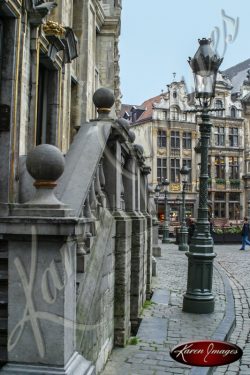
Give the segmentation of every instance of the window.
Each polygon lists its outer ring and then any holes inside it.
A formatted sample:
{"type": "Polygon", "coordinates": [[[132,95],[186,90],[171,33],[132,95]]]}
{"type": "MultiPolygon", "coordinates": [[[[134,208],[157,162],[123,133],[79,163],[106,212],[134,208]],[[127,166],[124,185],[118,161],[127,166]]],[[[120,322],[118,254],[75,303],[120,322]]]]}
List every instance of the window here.
{"type": "Polygon", "coordinates": [[[229,131],[229,141],[230,147],[238,147],[238,128],[230,128],[229,131]]]}
{"type": "Polygon", "coordinates": [[[224,146],[225,144],[225,129],[224,127],[220,127],[216,126],[215,129],[215,146],[224,146]]]}
{"type": "Polygon", "coordinates": [[[45,64],[40,63],[39,70],[38,94],[37,113],[37,120],[36,143],[38,145],[44,143],[52,144],[56,144],[57,138],[57,128],[58,124],[57,121],[59,109],[59,103],[58,76],[58,70],[48,69],[45,64]]]}
{"type": "Polygon", "coordinates": [[[157,137],[157,141],[158,147],[166,147],[166,131],[160,130],[158,130],[157,137]]]}
{"type": "Polygon", "coordinates": [[[157,179],[161,181],[167,178],[167,159],[165,158],[157,158],[157,179]]]}
{"type": "Polygon", "coordinates": [[[232,179],[239,179],[239,161],[238,157],[229,157],[229,178],[232,179]]]}
{"type": "Polygon", "coordinates": [[[215,103],[216,112],[216,116],[221,117],[223,116],[223,110],[220,108],[223,108],[223,104],[222,100],[216,100],[215,103]]]}
{"type": "Polygon", "coordinates": [[[229,219],[234,220],[239,220],[240,218],[240,193],[229,193],[229,219]]]}
{"type": "Polygon", "coordinates": [[[170,112],[170,116],[171,120],[179,120],[179,111],[178,107],[174,107],[176,106],[172,107],[171,106],[170,112]]]}
{"type": "Polygon", "coordinates": [[[225,200],[226,202],[226,197],[225,193],[221,192],[215,192],[214,199],[215,199],[214,208],[214,216],[218,218],[224,218],[225,216],[225,209],[226,205],[225,200]]]}
{"type": "Polygon", "coordinates": [[[225,157],[223,156],[215,156],[215,178],[225,179],[225,157]]]}
{"type": "Polygon", "coordinates": [[[178,183],[180,180],[180,160],[178,159],[171,159],[171,182],[174,183],[178,183]]]}
{"type": "Polygon", "coordinates": [[[236,118],[237,116],[237,111],[235,107],[231,107],[231,117],[236,118]]]}
{"type": "Polygon", "coordinates": [[[183,149],[191,149],[191,141],[192,137],[191,136],[191,132],[183,132],[183,149]]]}
{"type": "Polygon", "coordinates": [[[171,148],[181,149],[180,148],[180,135],[179,131],[171,131],[171,148]]]}
{"type": "Polygon", "coordinates": [[[183,159],[182,162],[182,166],[187,166],[189,168],[190,172],[188,175],[187,182],[190,183],[191,183],[192,176],[191,175],[191,166],[192,162],[191,159],[183,159]]]}
{"type": "Polygon", "coordinates": [[[173,93],[173,98],[177,98],[177,94],[175,90],[173,93]]]}

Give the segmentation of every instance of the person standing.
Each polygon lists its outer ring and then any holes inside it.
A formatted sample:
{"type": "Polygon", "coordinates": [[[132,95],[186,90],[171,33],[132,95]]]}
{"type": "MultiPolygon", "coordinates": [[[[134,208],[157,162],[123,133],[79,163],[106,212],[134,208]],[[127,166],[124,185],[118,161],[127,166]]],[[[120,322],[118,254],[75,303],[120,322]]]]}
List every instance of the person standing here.
{"type": "Polygon", "coordinates": [[[244,217],[244,222],[243,224],[241,233],[242,237],[242,245],[240,249],[241,250],[245,250],[245,245],[250,245],[250,242],[248,238],[249,230],[250,228],[249,227],[248,218],[244,217]]]}

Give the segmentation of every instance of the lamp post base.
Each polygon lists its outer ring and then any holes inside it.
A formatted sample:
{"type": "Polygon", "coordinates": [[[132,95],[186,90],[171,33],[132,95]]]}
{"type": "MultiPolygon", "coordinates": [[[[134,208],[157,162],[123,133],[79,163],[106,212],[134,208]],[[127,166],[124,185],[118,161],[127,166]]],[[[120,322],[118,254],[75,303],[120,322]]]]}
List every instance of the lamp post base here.
{"type": "Polygon", "coordinates": [[[166,244],[171,242],[169,238],[169,229],[167,224],[164,224],[163,229],[163,234],[162,243],[165,244],[166,244]]]}
{"type": "Polygon", "coordinates": [[[181,251],[187,251],[189,250],[188,241],[188,232],[186,227],[181,227],[179,233],[179,243],[178,250],[181,251]]]}
{"type": "Polygon", "coordinates": [[[200,299],[199,297],[186,294],[184,295],[183,304],[183,311],[186,312],[190,313],[203,314],[212,313],[214,310],[214,296],[212,295],[208,296],[207,300],[203,295],[200,299]]]}
{"type": "Polygon", "coordinates": [[[183,304],[183,311],[185,312],[201,314],[212,313],[214,310],[214,297],[212,293],[213,260],[216,255],[217,254],[212,252],[208,253],[197,253],[187,252],[186,254],[188,258],[188,285],[186,294],[184,295],[183,304]]]}

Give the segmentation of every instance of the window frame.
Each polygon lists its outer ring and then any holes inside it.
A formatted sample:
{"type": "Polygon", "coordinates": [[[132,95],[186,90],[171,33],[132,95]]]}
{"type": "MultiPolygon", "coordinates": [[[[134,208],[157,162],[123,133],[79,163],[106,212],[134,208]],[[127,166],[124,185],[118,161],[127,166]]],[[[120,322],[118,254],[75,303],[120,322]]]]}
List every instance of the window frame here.
{"type": "Polygon", "coordinates": [[[162,181],[162,180],[167,178],[167,158],[157,158],[157,179],[158,181],[162,181]]]}
{"type": "Polygon", "coordinates": [[[228,160],[229,160],[229,179],[239,179],[239,157],[237,156],[230,156],[228,160]]]}
{"type": "Polygon", "coordinates": [[[234,127],[230,127],[229,130],[229,143],[230,147],[238,147],[239,145],[239,129],[234,127]]]}
{"type": "Polygon", "coordinates": [[[225,179],[225,156],[217,155],[215,155],[215,178],[218,179],[225,179]]]}
{"type": "Polygon", "coordinates": [[[188,150],[192,149],[192,133],[190,132],[185,132],[187,131],[183,132],[182,143],[183,149],[190,149],[188,150]]]}
{"type": "Polygon", "coordinates": [[[180,159],[175,158],[171,158],[170,161],[170,182],[173,183],[179,183],[180,181],[180,159]]]}
{"type": "Polygon", "coordinates": [[[158,129],[157,134],[157,146],[161,148],[166,148],[167,142],[166,130],[158,129]]]}
{"type": "Polygon", "coordinates": [[[225,127],[223,126],[215,126],[214,137],[215,138],[214,142],[215,146],[225,146],[225,127]]]}
{"type": "Polygon", "coordinates": [[[215,104],[214,106],[216,110],[216,116],[219,117],[223,117],[223,110],[220,108],[223,108],[223,101],[221,99],[217,99],[215,100],[215,104]]]}
{"type": "Polygon", "coordinates": [[[180,149],[180,131],[171,131],[170,138],[170,148],[173,149],[180,149]]]}

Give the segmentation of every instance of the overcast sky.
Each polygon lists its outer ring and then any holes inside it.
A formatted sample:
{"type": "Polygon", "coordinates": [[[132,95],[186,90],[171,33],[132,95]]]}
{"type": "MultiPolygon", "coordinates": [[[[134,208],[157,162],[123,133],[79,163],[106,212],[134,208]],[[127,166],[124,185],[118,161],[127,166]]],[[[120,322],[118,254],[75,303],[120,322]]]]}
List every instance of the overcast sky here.
{"type": "Polygon", "coordinates": [[[220,68],[223,70],[245,60],[250,58],[250,29],[249,25],[250,5],[250,0],[208,0],[204,2],[200,0],[123,0],[121,36],[120,41],[120,55],[122,102],[128,104],[135,104],[139,105],[145,100],[160,94],[162,90],[166,91],[166,87],[173,79],[173,73],[176,73],[176,81],[184,78],[190,91],[193,80],[191,71],[187,62],[188,56],[192,57],[198,48],[198,39],[204,37],[213,37],[217,52],[225,58],[220,68]]]}

